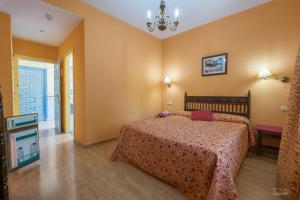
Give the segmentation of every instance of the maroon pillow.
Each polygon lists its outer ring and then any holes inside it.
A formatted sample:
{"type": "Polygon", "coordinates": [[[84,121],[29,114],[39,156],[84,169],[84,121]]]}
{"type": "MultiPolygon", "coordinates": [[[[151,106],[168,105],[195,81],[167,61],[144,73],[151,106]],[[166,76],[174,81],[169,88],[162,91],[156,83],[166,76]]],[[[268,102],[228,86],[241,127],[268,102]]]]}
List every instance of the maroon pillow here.
{"type": "Polygon", "coordinates": [[[191,119],[194,120],[208,121],[212,121],[213,119],[213,113],[209,110],[196,110],[198,111],[194,111],[193,110],[191,119]]]}

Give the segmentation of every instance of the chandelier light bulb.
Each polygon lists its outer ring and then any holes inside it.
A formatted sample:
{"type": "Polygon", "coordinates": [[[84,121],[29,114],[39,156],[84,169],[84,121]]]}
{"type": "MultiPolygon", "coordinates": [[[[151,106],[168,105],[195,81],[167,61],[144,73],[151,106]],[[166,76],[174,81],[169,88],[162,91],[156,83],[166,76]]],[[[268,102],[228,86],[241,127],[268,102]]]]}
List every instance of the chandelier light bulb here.
{"type": "Polygon", "coordinates": [[[148,20],[149,22],[151,19],[152,14],[150,10],[147,12],[148,20]]]}
{"type": "Polygon", "coordinates": [[[178,20],[179,14],[179,9],[176,9],[175,12],[175,19],[178,20]]]}

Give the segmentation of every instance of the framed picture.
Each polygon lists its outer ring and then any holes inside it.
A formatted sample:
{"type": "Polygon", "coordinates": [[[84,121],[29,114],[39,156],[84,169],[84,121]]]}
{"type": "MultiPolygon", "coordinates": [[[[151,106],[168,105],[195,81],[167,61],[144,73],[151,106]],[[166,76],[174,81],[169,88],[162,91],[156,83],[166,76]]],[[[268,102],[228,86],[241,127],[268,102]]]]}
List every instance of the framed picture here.
{"type": "Polygon", "coordinates": [[[225,54],[221,54],[207,57],[202,58],[202,76],[206,76],[217,75],[227,74],[227,63],[228,55],[226,52],[225,54]]]}

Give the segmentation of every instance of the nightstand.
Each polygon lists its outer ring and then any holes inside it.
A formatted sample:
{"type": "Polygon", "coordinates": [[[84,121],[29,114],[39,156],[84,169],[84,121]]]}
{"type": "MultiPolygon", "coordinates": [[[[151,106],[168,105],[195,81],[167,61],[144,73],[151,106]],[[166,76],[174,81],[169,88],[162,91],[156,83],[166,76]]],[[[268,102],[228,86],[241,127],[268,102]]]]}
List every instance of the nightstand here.
{"type": "Polygon", "coordinates": [[[275,138],[280,140],[281,139],[282,131],[282,127],[271,126],[267,125],[258,125],[256,126],[257,136],[256,153],[259,155],[261,153],[262,147],[264,148],[277,149],[278,151],[278,148],[267,146],[262,144],[262,138],[275,138]]]}

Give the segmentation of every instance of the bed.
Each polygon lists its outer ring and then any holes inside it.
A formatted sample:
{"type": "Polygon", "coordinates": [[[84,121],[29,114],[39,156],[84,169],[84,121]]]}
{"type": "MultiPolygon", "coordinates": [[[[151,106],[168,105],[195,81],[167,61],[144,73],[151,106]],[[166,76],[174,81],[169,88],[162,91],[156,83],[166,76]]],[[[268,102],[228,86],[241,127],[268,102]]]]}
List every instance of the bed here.
{"type": "Polygon", "coordinates": [[[185,193],[188,198],[193,200],[208,199],[237,199],[238,197],[234,182],[234,179],[238,172],[249,147],[255,144],[255,140],[251,124],[249,120],[250,114],[250,91],[247,96],[237,97],[188,96],[186,92],[184,99],[184,111],[176,113],[170,116],[164,118],[150,119],[132,123],[126,124],[122,127],[120,140],[112,156],[112,160],[126,162],[136,166],[156,177],[176,187],[180,190],[185,193]],[[213,121],[193,121],[190,119],[191,111],[209,109],[213,111],[213,121]]]}

